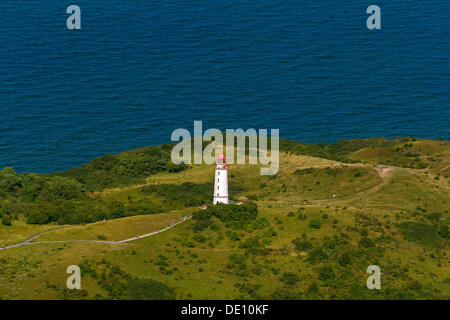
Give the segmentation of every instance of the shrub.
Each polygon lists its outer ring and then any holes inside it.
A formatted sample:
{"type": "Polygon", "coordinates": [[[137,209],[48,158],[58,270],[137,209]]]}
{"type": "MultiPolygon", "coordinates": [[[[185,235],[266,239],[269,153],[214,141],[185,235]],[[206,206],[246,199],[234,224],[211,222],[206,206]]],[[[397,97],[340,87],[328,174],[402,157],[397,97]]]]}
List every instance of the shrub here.
{"type": "Polygon", "coordinates": [[[195,247],[195,243],[191,240],[186,240],[184,244],[185,246],[191,248],[195,247]]]}
{"type": "Polygon", "coordinates": [[[248,200],[257,201],[259,200],[258,195],[249,195],[247,196],[248,200]]]}
{"type": "Polygon", "coordinates": [[[247,252],[254,255],[261,254],[265,254],[269,253],[269,249],[266,249],[264,244],[260,242],[258,237],[255,236],[247,239],[239,244],[240,249],[241,248],[246,249],[246,253],[247,252]]]}
{"type": "Polygon", "coordinates": [[[295,238],[292,242],[298,251],[307,251],[311,249],[312,249],[313,245],[311,241],[307,240],[303,240],[299,238],[295,238]]]}
{"type": "Polygon", "coordinates": [[[284,274],[280,277],[280,281],[284,283],[284,284],[289,286],[290,285],[295,285],[299,280],[298,276],[296,274],[290,273],[282,273],[284,274]]]}
{"type": "Polygon", "coordinates": [[[225,205],[220,203],[214,206],[207,207],[208,209],[197,212],[194,214],[193,218],[198,221],[205,220],[209,220],[213,215],[223,222],[229,227],[233,229],[249,229],[247,230],[264,228],[269,225],[267,219],[263,218],[257,219],[258,212],[256,203],[252,202],[248,202],[248,203],[240,205],[229,204],[225,205]]]}
{"type": "Polygon", "coordinates": [[[363,248],[367,248],[374,247],[374,244],[372,240],[366,237],[363,237],[359,240],[358,245],[363,248]]]}
{"type": "Polygon", "coordinates": [[[327,255],[326,254],[323,250],[322,248],[315,248],[311,250],[310,249],[307,260],[312,263],[313,263],[327,259],[327,255]]]}
{"type": "Polygon", "coordinates": [[[83,185],[74,179],[66,177],[56,176],[52,176],[45,180],[39,195],[39,199],[43,201],[47,201],[51,202],[59,199],[68,200],[75,199],[79,199],[85,196],[83,185]]]}
{"type": "Polygon", "coordinates": [[[238,241],[242,238],[241,237],[237,232],[233,231],[227,231],[227,233],[226,233],[232,241],[238,241]]]}
{"type": "Polygon", "coordinates": [[[369,233],[370,232],[366,229],[362,229],[360,232],[363,237],[367,237],[369,233]]]}
{"type": "Polygon", "coordinates": [[[12,224],[12,220],[10,215],[6,214],[4,214],[2,220],[2,224],[6,226],[11,226],[12,224]]]}
{"type": "Polygon", "coordinates": [[[441,237],[445,239],[449,239],[450,235],[449,233],[449,229],[448,225],[444,225],[444,224],[440,226],[438,233],[441,237]]]}
{"type": "Polygon", "coordinates": [[[150,279],[141,279],[136,278],[128,280],[126,287],[127,299],[138,300],[172,300],[176,298],[174,289],[161,282],[150,279]]]}
{"type": "Polygon", "coordinates": [[[301,212],[299,213],[298,214],[298,219],[302,220],[303,221],[307,219],[307,217],[305,213],[301,212]]]}
{"type": "Polygon", "coordinates": [[[404,238],[409,241],[428,247],[439,247],[442,241],[438,233],[437,227],[427,224],[420,222],[405,222],[401,224],[400,223],[399,228],[404,238]]]}
{"type": "Polygon", "coordinates": [[[8,193],[13,194],[17,192],[22,186],[22,177],[18,173],[14,172],[13,168],[9,167],[6,167],[2,170],[0,170],[0,193],[3,194],[8,193]]]}
{"type": "Polygon", "coordinates": [[[338,262],[340,265],[344,267],[350,264],[351,263],[351,259],[349,254],[347,253],[342,254],[339,258],[338,261],[338,262]]]}
{"type": "Polygon", "coordinates": [[[246,269],[247,267],[246,262],[246,258],[244,255],[236,254],[232,254],[229,258],[229,262],[227,265],[228,268],[239,270],[241,271],[246,269]]]}
{"type": "Polygon", "coordinates": [[[419,290],[423,287],[422,286],[417,280],[413,280],[409,281],[407,285],[410,290],[419,290]]]}
{"type": "Polygon", "coordinates": [[[202,220],[198,221],[195,221],[192,226],[193,230],[197,232],[202,231],[209,227],[212,223],[212,221],[208,220],[202,220]]]}
{"type": "Polygon", "coordinates": [[[326,281],[331,280],[335,278],[335,275],[332,268],[329,266],[325,266],[321,268],[320,267],[319,274],[319,280],[326,281]]]}
{"type": "Polygon", "coordinates": [[[263,229],[269,226],[270,226],[270,224],[268,220],[264,217],[258,217],[251,223],[252,229],[263,229]]]}
{"type": "Polygon", "coordinates": [[[320,221],[315,219],[311,219],[309,223],[309,227],[315,229],[320,229],[321,226],[321,222],[320,221]]]}
{"type": "Polygon", "coordinates": [[[192,237],[194,241],[201,243],[205,243],[207,239],[204,235],[200,234],[196,234],[192,237]]]}

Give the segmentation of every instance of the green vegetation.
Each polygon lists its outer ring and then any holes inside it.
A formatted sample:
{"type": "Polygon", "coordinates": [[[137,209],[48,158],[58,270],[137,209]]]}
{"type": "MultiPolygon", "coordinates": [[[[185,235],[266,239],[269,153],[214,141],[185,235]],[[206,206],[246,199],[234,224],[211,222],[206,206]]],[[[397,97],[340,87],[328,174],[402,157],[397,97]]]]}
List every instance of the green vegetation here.
{"type": "Polygon", "coordinates": [[[2,220],[2,224],[6,226],[11,226],[12,224],[12,220],[10,215],[6,214],[4,214],[2,220]]]}
{"type": "Polygon", "coordinates": [[[142,187],[141,192],[147,196],[156,196],[164,199],[164,203],[172,208],[179,208],[191,206],[197,206],[209,202],[213,186],[212,182],[200,184],[189,182],[185,182],[179,185],[166,184],[150,185],[142,187]]]}
{"type": "Polygon", "coordinates": [[[442,140],[436,141],[409,138],[384,139],[375,138],[339,142],[334,144],[306,144],[281,140],[280,170],[276,176],[260,176],[259,166],[229,165],[230,191],[235,204],[212,206],[211,195],[214,171],[211,165],[171,168],[168,145],[128,151],[119,155],[102,157],[82,167],[53,175],[17,174],[10,167],[0,171],[0,240],[7,245],[23,241],[40,232],[57,229],[32,241],[79,240],[122,240],[162,229],[190,215],[194,218],[156,235],[121,244],[71,242],[35,244],[0,251],[0,296],[6,299],[342,299],[450,299],[449,246],[450,143],[442,140]],[[66,290],[66,266],[76,264],[82,268],[82,290],[66,290]],[[382,273],[382,290],[368,290],[366,285],[368,265],[379,265],[382,273]],[[206,209],[197,208],[204,203],[206,209]]]}
{"type": "Polygon", "coordinates": [[[440,151],[448,152],[448,142],[440,142],[436,141],[431,144],[429,141],[408,137],[389,139],[379,138],[344,140],[330,144],[323,143],[309,144],[301,143],[290,140],[284,140],[280,141],[280,150],[286,152],[301,155],[305,155],[324,158],[349,163],[354,163],[364,161],[372,163],[386,164],[409,168],[423,169],[433,167],[442,162],[442,155],[440,151]]]}
{"type": "MultiPolygon", "coordinates": [[[[97,281],[101,288],[106,292],[105,296],[99,294],[95,295],[94,299],[109,299],[122,300],[126,299],[137,300],[168,300],[176,298],[174,289],[161,282],[150,279],[133,278],[118,266],[114,265],[104,259],[95,263],[92,261],[86,260],[79,265],[82,273],[88,277],[93,281],[97,281]],[[97,269],[92,268],[96,265],[97,269]]],[[[88,290],[81,290],[82,294],[80,298],[80,291],[74,290],[69,290],[65,289],[63,292],[63,299],[70,299],[76,298],[81,299],[89,296],[88,290]]]]}
{"type": "MultiPolygon", "coordinates": [[[[170,144],[157,147],[151,147],[129,151],[116,155],[106,155],[78,168],[71,169],[65,172],[51,175],[42,175],[30,173],[18,174],[11,167],[0,171],[0,200],[4,199],[2,207],[4,212],[6,207],[17,214],[24,214],[27,218],[27,222],[31,224],[46,224],[54,222],[61,224],[73,224],[88,223],[105,219],[114,219],[130,215],[145,214],[167,211],[176,207],[157,202],[140,199],[135,202],[129,201],[128,205],[110,198],[89,195],[88,191],[102,190],[109,187],[124,186],[144,182],[147,177],[159,172],[178,172],[187,169],[185,165],[172,165],[170,158],[170,144]]],[[[149,190],[147,186],[142,192],[151,192],[156,188],[160,191],[163,187],[156,187],[149,190]]],[[[6,215],[1,222],[11,225],[10,219],[6,215]]],[[[183,206],[193,205],[197,200],[193,200],[183,206]]],[[[180,195],[186,190],[178,190],[180,195]]],[[[200,190],[194,188],[194,192],[200,190]]]]}
{"type": "Polygon", "coordinates": [[[184,165],[174,165],[171,160],[170,155],[173,145],[168,144],[159,146],[143,148],[124,152],[116,155],[105,155],[94,160],[78,168],[74,168],[62,173],[56,175],[73,178],[85,186],[87,191],[97,191],[109,188],[129,185],[143,183],[148,176],[161,172],[179,172],[188,168],[184,165]]]}
{"type": "MultiPolygon", "coordinates": [[[[402,234],[406,240],[418,243],[418,244],[429,247],[439,247],[442,245],[443,239],[447,236],[445,232],[442,234],[438,234],[438,229],[434,226],[427,224],[419,222],[403,222],[399,227],[402,234]]],[[[447,227],[443,224],[443,228],[447,227]]]]}

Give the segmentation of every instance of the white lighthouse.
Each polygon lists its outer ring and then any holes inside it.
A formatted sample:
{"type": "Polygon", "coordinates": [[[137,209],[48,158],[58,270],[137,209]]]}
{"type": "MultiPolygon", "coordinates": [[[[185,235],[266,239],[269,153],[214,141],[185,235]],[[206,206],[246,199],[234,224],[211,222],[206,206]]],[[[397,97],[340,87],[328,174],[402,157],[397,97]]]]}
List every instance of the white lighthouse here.
{"type": "Polygon", "coordinates": [[[227,173],[228,166],[226,163],[226,157],[222,153],[218,156],[215,168],[214,193],[213,204],[221,203],[228,204],[228,178],[227,173]]]}

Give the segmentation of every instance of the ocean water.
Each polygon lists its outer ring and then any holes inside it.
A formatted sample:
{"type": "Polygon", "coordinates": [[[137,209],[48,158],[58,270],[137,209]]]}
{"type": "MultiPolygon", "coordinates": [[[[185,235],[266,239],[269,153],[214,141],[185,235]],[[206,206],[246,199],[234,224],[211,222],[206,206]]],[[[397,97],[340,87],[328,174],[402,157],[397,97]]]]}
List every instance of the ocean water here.
{"type": "Polygon", "coordinates": [[[133,148],[170,142],[171,132],[178,127],[192,130],[194,120],[203,120],[203,128],[279,128],[281,137],[308,142],[332,142],[345,139],[379,136],[414,136],[426,138],[450,137],[450,1],[336,1],[239,1],[235,0],[219,1],[143,1],[84,0],[62,1],[45,0],[33,1],[1,0],[0,6],[0,167],[13,166],[17,171],[52,172],[77,166],[105,153],[114,153],[133,148]],[[80,5],[82,15],[82,30],[69,31],[66,27],[66,8],[72,4],[80,5]],[[371,31],[366,28],[366,8],[373,3],[381,7],[382,30],[371,31]]]}

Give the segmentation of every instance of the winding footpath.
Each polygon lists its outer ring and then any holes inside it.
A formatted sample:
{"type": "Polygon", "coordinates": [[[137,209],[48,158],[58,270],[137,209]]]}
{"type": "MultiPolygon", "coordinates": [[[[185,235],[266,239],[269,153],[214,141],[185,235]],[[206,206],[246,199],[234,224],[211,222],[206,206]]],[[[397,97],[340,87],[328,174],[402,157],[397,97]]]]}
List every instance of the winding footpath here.
{"type": "Polygon", "coordinates": [[[41,241],[31,242],[35,239],[45,234],[63,229],[55,229],[39,233],[28,239],[20,243],[15,244],[4,247],[0,247],[0,250],[3,250],[27,245],[40,244],[64,243],[87,242],[93,243],[114,244],[121,244],[137,240],[155,235],[161,233],[170,229],[190,219],[193,216],[188,216],[187,218],[180,221],[172,224],[167,227],[153,232],[123,240],[117,241],[95,240],[63,240],[45,241],[41,241]]]}

